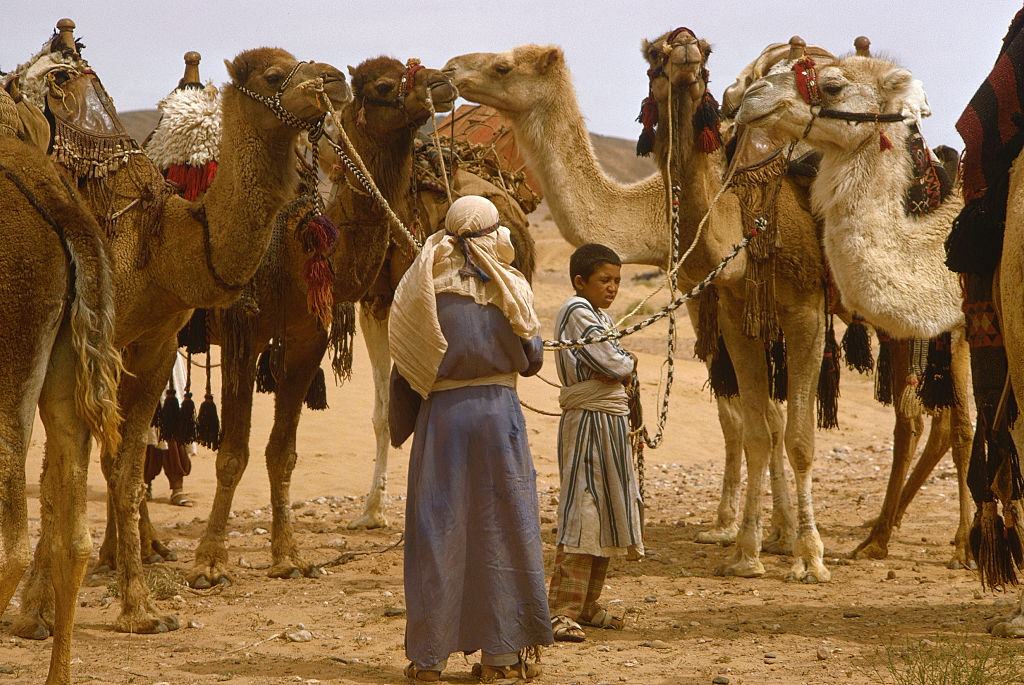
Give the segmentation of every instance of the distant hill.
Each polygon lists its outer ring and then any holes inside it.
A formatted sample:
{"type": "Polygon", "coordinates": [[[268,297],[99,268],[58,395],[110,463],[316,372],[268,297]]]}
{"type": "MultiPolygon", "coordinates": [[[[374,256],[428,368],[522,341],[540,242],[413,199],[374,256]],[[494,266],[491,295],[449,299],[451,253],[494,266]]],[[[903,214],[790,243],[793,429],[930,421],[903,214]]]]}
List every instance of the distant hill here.
{"type": "MultiPolygon", "coordinates": [[[[621,182],[631,182],[644,178],[658,170],[652,158],[643,158],[635,155],[635,141],[591,133],[591,139],[599,161],[607,173],[621,182]]],[[[159,112],[155,110],[137,110],[118,113],[131,136],[141,144],[155,127],[159,120],[159,112]]]]}

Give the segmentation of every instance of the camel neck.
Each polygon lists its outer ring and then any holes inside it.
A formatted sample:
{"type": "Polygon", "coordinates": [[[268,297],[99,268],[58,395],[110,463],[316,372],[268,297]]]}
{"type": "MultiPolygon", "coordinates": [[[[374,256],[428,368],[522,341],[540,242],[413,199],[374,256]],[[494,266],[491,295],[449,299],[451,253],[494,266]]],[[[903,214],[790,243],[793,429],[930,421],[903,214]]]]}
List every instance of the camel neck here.
{"type": "Polygon", "coordinates": [[[396,202],[404,210],[408,204],[409,184],[412,171],[415,130],[412,126],[401,129],[377,131],[370,126],[357,124],[351,114],[351,106],[346,112],[342,125],[381,193],[400,217],[405,218],[395,205],[396,202]]]}
{"type": "Polygon", "coordinates": [[[224,94],[222,134],[217,175],[202,201],[209,227],[211,263],[222,281],[233,284],[244,283],[254,274],[261,261],[271,234],[273,217],[282,204],[293,195],[297,181],[292,162],[297,130],[282,126],[269,130],[259,130],[241,114],[241,94],[229,87],[224,94]]]}

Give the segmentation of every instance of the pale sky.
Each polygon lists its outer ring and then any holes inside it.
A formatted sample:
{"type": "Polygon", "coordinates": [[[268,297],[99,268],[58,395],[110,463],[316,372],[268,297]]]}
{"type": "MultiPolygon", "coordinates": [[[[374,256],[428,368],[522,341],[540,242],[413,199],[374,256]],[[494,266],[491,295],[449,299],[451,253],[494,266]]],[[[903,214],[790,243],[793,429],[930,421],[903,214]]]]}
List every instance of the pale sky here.
{"type": "Polygon", "coordinates": [[[120,110],[151,109],[182,75],[182,53],[192,49],[202,53],[201,76],[221,84],[227,77],[222,61],[244,49],[268,45],[283,47],[302,59],[326,61],[340,68],[383,53],[399,58],[419,57],[425,65],[438,67],[453,55],[474,51],[501,51],[524,43],[557,44],[564,48],[588,126],[593,132],[635,139],[641,128],[634,120],[647,87],[639,43],[683,24],[713,44],[711,89],[718,98],[739,71],[769,43],[787,41],[794,33],[837,54],[849,51],[856,35],[870,36],[873,51],[886,53],[923,80],[934,115],[923,125],[928,144],[963,147],[953,124],[992,66],[1006,28],[1021,3],[1010,0],[827,0],[788,2],[721,0],[664,1],[450,0],[393,1],[377,0],[236,1],[222,0],[114,0],[67,2],[48,0],[4,0],[0,69],[10,70],[36,52],[61,16],[75,19],[78,36],[86,45],[85,55],[99,75],[120,110]]]}

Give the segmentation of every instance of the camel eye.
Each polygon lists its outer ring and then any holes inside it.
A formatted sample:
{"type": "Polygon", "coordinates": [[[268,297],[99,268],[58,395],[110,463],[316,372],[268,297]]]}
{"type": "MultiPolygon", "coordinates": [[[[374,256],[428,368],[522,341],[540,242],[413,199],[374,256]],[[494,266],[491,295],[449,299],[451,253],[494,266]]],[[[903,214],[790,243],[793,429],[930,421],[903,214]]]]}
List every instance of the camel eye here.
{"type": "Polygon", "coordinates": [[[269,86],[277,87],[284,79],[284,73],[276,69],[265,72],[264,77],[269,86]]]}
{"type": "Polygon", "coordinates": [[[505,63],[500,63],[495,66],[495,71],[499,74],[504,75],[509,73],[512,69],[512,65],[505,63]]]}
{"type": "Polygon", "coordinates": [[[822,86],[823,91],[831,96],[835,96],[839,94],[843,89],[843,85],[838,83],[829,83],[822,86]]]}

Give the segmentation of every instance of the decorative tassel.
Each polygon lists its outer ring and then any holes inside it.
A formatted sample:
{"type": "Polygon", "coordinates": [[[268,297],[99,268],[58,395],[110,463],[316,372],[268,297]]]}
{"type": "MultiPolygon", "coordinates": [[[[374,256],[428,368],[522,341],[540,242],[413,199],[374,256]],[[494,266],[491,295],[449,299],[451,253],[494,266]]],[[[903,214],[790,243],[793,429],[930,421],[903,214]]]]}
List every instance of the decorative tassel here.
{"type": "Polygon", "coordinates": [[[788,365],[784,338],[780,335],[778,339],[766,346],[766,357],[768,372],[769,395],[777,402],[786,402],[788,395],[788,365]]]}
{"type": "Polygon", "coordinates": [[[920,384],[917,376],[908,374],[903,392],[900,397],[897,409],[901,416],[912,418],[920,416],[924,413],[924,406],[919,395],[918,389],[920,384]]]}
{"type": "Polygon", "coordinates": [[[954,406],[955,401],[954,389],[951,368],[952,357],[950,333],[946,332],[929,341],[926,368],[918,392],[925,409],[932,411],[954,406]]]}
{"type": "Polygon", "coordinates": [[[328,344],[328,348],[331,352],[331,364],[335,377],[336,383],[340,384],[352,377],[353,349],[356,330],[356,316],[354,303],[348,302],[336,302],[333,313],[328,344]]]}
{"type": "Polygon", "coordinates": [[[863,374],[871,372],[874,368],[874,361],[872,353],[870,334],[862,318],[855,315],[846,330],[842,339],[841,346],[846,365],[851,369],[863,374]]]}
{"type": "Polygon", "coordinates": [[[880,151],[884,152],[893,149],[893,143],[886,134],[880,127],[879,129],[879,147],[880,151]]]}
{"type": "Polygon", "coordinates": [[[311,254],[304,267],[303,273],[307,288],[307,310],[316,317],[325,330],[330,330],[333,305],[333,267],[328,257],[334,249],[339,234],[338,230],[324,214],[317,214],[302,224],[299,230],[299,236],[306,254],[311,254]]]}
{"type": "Polygon", "coordinates": [[[717,398],[724,398],[735,397],[739,395],[739,389],[734,367],[724,341],[724,337],[718,336],[718,348],[710,368],[709,382],[713,395],[717,398]]]}
{"type": "Polygon", "coordinates": [[[704,363],[713,358],[718,348],[718,340],[720,336],[718,320],[718,296],[716,287],[712,284],[702,292],[698,300],[698,319],[694,352],[695,356],[704,363]]]}
{"type": "Polygon", "coordinates": [[[886,406],[893,405],[893,386],[894,382],[892,362],[894,340],[881,331],[877,331],[879,342],[879,354],[875,380],[875,400],[886,406]]]}
{"type": "Polygon", "coordinates": [[[212,393],[211,384],[211,365],[209,355],[207,355],[206,371],[207,375],[205,398],[199,409],[197,419],[196,442],[213,450],[218,450],[220,445],[220,424],[217,410],[212,393]]]}
{"type": "Polygon", "coordinates": [[[178,347],[184,347],[189,354],[206,354],[209,350],[207,319],[208,314],[207,309],[194,309],[191,317],[184,327],[178,333],[178,347]]]}
{"type": "Polygon", "coordinates": [[[312,252],[322,255],[330,254],[335,247],[339,234],[339,230],[328,217],[322,214],[318,214],[306,222],[301,229],[301,238],[304,250],[308,253],[312,252]]]}
{"type": "Polygon", "coordinates": [[[706,90],[694,113],[692,122],[695,135],[695,142],[698,150],[706,154],[712,153],[721,147],[722,141],[719,129],[720,116],[719,105],[710,91],[706,90]]]}
{"type": "Polygon", "coordinates": [[[793,64],[792,70],[795,74],[796,82],[798,90],[802,98],[807,104],[814,105],[821,105],[821,95],[817,83],[816,64],[810,57],[805,55],[793,64]]]}
{"type": "Polygon", "coordinates": [[[913,339],[901,343],[909,346],[909,367],[904,370],[896,370],[897,373],[906,373],[906,383],[897,408],[901,415],[908,417],[917,417],[924,413],[925,408],[918,393],[927,364],[929,341],[924,339],[913,339]]]}
{"type": "Polygon", "coordinates": [[[643,128],[638,140],[636,148],[636,152],[637,156],[649,156],[653,150],[655,139],[655,127],[658,122],[658,110],[656,101],[652,95],[649,95],[642,100],[641,109],[636,121],[642,124],[643,128]]]}
{"type": "Polygon", "coordinates": [[[822,360],[817,393],[817,428],[822,429],[838,428],[838,406],[840,373],[839,358],[840,351],[836,339],[831,315],[829,315],[826,331],[825,347],[822,360]]]}
{"type": "Polygon", "coordinates": [[[260,393],[274,393],[276,390],[276,376],[278,369],[280,358],[280,347],[274,340],[267,345],[258,357],[255,384],[256,391],[260,393]]]}
{"type": "Polygon", "coordinates": [[[312,410],[324,410],[328,408],[325,375],[322,368],[317,368],[316,372],[308,388],[304,401],[306,406],[312,410]]]}
{"type": "Polygon", "coordinates": [[[170,165],[164,172],[165,178],[177,187],[179,193],[185,200],[194,201],[207,190],[212,183],[216,174],[218,166],[216,161],[209,161],[205,165],[197,167],[187,163],[175,164],[170,165]]]}
{"type": "Polygon", "coordinates": [[[186,381],[183,398],[179,410],[179,415],[175,440],[182,446],[187,445],[196,441],[196,410],[191,389],[191,370],[192,366],[191,353],[187,357],[187,363],[186,381]]]}
{"type": "Polygon", "coordinates": [[[179,422],[180,408],[173,382],[172,380],[169,387],[166,392],[164,401],[160,411],[160,417],[159,436],[160,440],[172,440],[176,439],[176,432],[179,422]]]}

